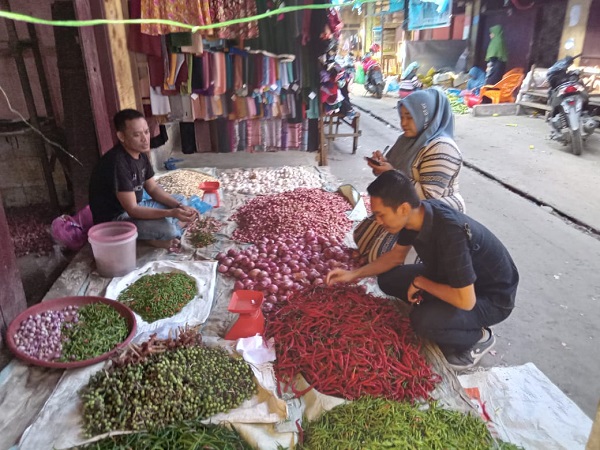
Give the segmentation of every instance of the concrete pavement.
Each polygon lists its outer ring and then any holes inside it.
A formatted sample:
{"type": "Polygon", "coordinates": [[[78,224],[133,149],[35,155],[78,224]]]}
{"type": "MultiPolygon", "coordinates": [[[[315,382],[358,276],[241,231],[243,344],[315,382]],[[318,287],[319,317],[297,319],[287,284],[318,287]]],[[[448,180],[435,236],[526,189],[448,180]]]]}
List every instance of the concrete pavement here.
{"type": "MultiPolygon", "coordinates": [[[[468,213],[491,229],[505,244],[515,260],[521,275],[516,308],[508,319],[494,328],[499,337],[495,355],[487,355],[482,362],[482,366],[513,365],[533,362],[592,418],[600,399],[600,359],[596,356],[600,335],[597,324],[600,319],[600,241],[596,235],[586,232],[477,171],[465,167],[461,172],[461,191],[467,203],[468,213]]],[[[515,184],[526,192],[542,198],[543,202],[565,210],[600,229],[600,210],[594,207],[600,200],[595,192],[595,174],[593,168],[598,167],[599,149],[595,147],[579,158],[567,153],[544,139],[546,131],[544,121],[525,117],[502,117],[485,119],[460,116],[457,120],[458,141],[467,161],[503,180],[515,184]],[[563,173],[569,179],[559,183],[563,173]],[[517,127],[508,126],[504,123],[517,123],[517,127]]],[[[361,128],[363,132],[356,155],[351,155],[351,139],[336,140],[330,152],[331,171],[337,177],[363,191],[374,178],[363,159],[375,149],[382,149],[396,139],[399,130],[361,112],[361,128]]],[[[379,116],[396,124],[395,100],[353,97],[354,102],[379,112],[379,116]]]]}
{"type": "MultiPolygon", "coordinates": [[[[455,138],[463,154],[465,165],[473,167],[492,178],[504,183],[519,193],[551,207],[568,217],[575,219],[583,225],[600,231],[600,195],[597,190],[600,185],[600,133],[596,133],[587,140],[582,156],[574,156],[566,146],[548,139],[549,127],[541,117],[519,116],[477,117],[462,115],[456,116],[455,138]]],[[[387,96],[381,99],[363,95],[364,91],[361,85],[353,85],[352,101],[365,116],[365,110],[400,130],[396,106],[398,98],[387,96]]]]}

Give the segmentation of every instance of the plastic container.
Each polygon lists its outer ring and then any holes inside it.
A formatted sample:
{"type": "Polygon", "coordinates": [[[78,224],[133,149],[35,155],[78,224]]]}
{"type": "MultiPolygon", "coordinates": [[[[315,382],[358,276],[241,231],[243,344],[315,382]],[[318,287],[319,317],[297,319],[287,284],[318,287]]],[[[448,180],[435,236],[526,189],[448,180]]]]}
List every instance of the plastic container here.
{"type": "Polygon", "coordinates": [[[239,313],[239,317],[225,336],[226,340],[236,340],[242,338],[251,337],[257,334],[263,335],[264,331],[265,321],[261,307],[264,299],[264,295],[261,291],[243,290],[236,290],[233,294],[228,307],[229,312],[239,313]]]}
{"type": "Polygon", "coordinates": [[[8,348],[20,359],[28,363],[39,366],[63,369],[70,369],[84,367],[92,365],[109,358],[119,350],[126,347],[136,334],[137,327],[134,313],[125,305],[119,302],[102,297],[88,296],[73,296],[59,298],[46,301],[37,304],[20,313],[9,325],[6,332],[6,340],[8,348]],[[92,303],[103,303],[108,305],[115,309],[120,315],[126,319],[129,331],[128,335],[123,342],[117,344],[114,348],[103,354],[90,359],[84,360],[66,362],[48,361],[34,358],[19,350],[14,340],[14,337],[22,322],[30,316],[50,311],[57,311],[69,306],[83,306],[92,303]]]}
{"type": "Polygon", "coordinates": [[[130,222],[120,221],[118,222],[107,222],[93,226],[88,232],[88,239],[92,247],[98,273],[104,277],[122,277],[136,268],[136,240],[138,235],[136,226],[130,222]]]}

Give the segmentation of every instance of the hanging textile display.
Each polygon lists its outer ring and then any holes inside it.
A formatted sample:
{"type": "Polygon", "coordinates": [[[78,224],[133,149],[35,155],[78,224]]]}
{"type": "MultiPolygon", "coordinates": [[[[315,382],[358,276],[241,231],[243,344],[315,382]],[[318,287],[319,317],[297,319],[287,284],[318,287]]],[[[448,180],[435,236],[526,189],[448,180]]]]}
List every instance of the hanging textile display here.
{"type": "MultiPolygon", "coordinates": [[[[230,152],[241,151],[256,152],[286,150],[317,150],[308,145],[309,129],[307,108],[313,97],[319,94],[318,73],[316,59],[325,44],[323,36],[342,27],[335,12],[328,18],[327,10],[305,10],[272,16],[260,21],[252,20],[195,34],[172,25],[146,23],[130,27],[128,34],[129,50],[146,55],[147,76],[142,94],[146,115],[160,115],[164,120],[179,121],[185,152],[230,152]]],[[[131,19],[168,19],[192,25],[208,25],[253,16],[279,7],[306,4],[302,0],[241,0],[129,0],[131,19]]],[[[326,0],[310,0],[310,3],[327,3],[326,0]]]]}

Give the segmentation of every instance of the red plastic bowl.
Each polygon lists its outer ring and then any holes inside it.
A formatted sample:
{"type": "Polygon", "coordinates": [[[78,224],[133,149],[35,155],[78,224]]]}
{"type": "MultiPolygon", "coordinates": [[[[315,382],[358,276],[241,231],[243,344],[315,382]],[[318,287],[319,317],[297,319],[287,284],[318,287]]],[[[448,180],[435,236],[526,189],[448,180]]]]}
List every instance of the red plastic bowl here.
{"type": "Polygon", "coordinates": [[[137,327],[134,313],[126,306],[119,302],[102,297],[86,296],[75,296],[71,297],[64,297],[51,300],[37,304],[20,313],[10,324],[6,333],[6,339],[8,347],[16,357],[28,363],[39,366],[63,369],[70,369],[83,367],[91,365],[107,359],[118,350],[128,345],[135,335],[137,327]],[[129,329],[129,333],[125,340],[109,351],[94,358],[84,360],[69,362],[56,362],[37,359],[30,356],[19,350],[15,344],[14,337],[21,323],[29,316],[44,313],[42,312],[61,310],[66,307],[71,305],[80,307],[92,303],[104,303],[114,308],[119,314],[125,318],[129,329]]]}
{"type": "Polygon", "coordinates": [[[261,291],[245,290],[236,290],[233,294],[228,307],[228,311],[233,313],[248,314],[253,313],[260,309],[264,299],[264,295],[261,291]]]}

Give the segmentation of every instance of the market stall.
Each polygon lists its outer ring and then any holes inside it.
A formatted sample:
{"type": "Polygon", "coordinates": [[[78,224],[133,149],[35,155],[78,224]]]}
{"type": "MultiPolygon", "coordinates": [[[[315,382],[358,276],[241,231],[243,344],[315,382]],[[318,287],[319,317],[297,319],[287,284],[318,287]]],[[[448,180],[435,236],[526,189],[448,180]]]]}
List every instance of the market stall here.
{"type": "MultiPolygon", "coordinates": [[[[254,448],[290,447],[299,443],[310,423],[335,406],[367,395],[388,397],[395,392],[388,401],[431,398],[461,415],[472,410],[471,403],[435,345],[416,340],[397,306],[380,296],[372,280],[361,287],[338,287],[331,291],[321,284],[330,267],[343,267],[358,263],[353,253],[350,232],[354,224],[365,212],[337,192],[339,185],[327,170],[311,167],[229,170],[195,169],[196,173],[210,174],[223,182],[219,206],[203,216],[214,221],[211,240],[189,241],[180,254],[138,246],[137,269],[126,277],[111,279],[102,278],[96,273],[88,246],[79,254],[48,294],[47,299],[71,295],[101,295],[125,302],[133,293],[127,291],[139,278],[164,273],[185,273],[194,279],[200,295],[163,316],[148,316],[145,307],[135,313],[138,331],[132,345],[118,357],[129,361],[142,347],[175,339],[175,331],[199,326],[203,344],[210,348],[220,347],[232,354],[241,353],[245,359],[235,359],[251,369],[254,391],[222,410],[206,413],[207,423],[230,423],[239,435],[254,448]],[[262,293],[266,300],[262,310],[267,319],[263,342],[271,342],[266,348],[251,342],[223,340],[238,317],[228,310],[233,291],[241,287],[248,288],[262,293]],[[297,314],[309,310],[318,315],[329,315],[330,325],[320,330],[324,346],[322,350],[310,350],[311,315],[305,324],[283,320],[284,314],[297,314]],[[378,373],[371,364],[377,357],[383,369],[397,367],[398,373],[381,378],[381,385],[366,377],[378,373]],[[359,303],[346,309],[335,308],[339,301],[326,302],[335,293],[359,303]],[[348,345],[374,345],[366,356],[355,354],[351,359],[348,345]],[[380,345],[388,346],[397,332],[397,356],[381,350],[380,345]],[[339,364],[330,360],[324,349],[335,351],[342,359],[339,364]],[[298,215],[294,207],[302,209],[305,215],[294,222],[286,214],[298,215]],[[301,345],[302,327],[309,333],[301,345]],[[390,322],[390,318],[398,318],[400,329],[390,322]],[[348,334],[347,339],[336,339],[336,333],[348,334]],[[350,320],[354,325],[334,331],[350,320]],[[248,179],[256,193],[248,193],[248,179]],[[415,375],[402,374],[409,366],[415,375]],[[330,338],[325,337],[328,329],[335,333],[330,338]],[[287,202],[289,212],[281,208],[287,202]]],[[[105,362],[74,370],[46,370],[14,360],[3,373],[1,389],[2,407],[16,411],[0,423],[0,430],[7,443],[15,442],[23,449],[68,448],[109,431],[126,430],[133,425],[113,423],[82,396],[100,373],[110,377],[116,372],[105,362]],[[101,414],[105,427],[90,428],[86,414],[101,414]]],[[[185,190],[184,177],[175,190],[185,190]]],[[[169,172],[171,181],[178,178],[169,172]]],[[[124,403],[134,399],[121,398],[124,403]]]]}

